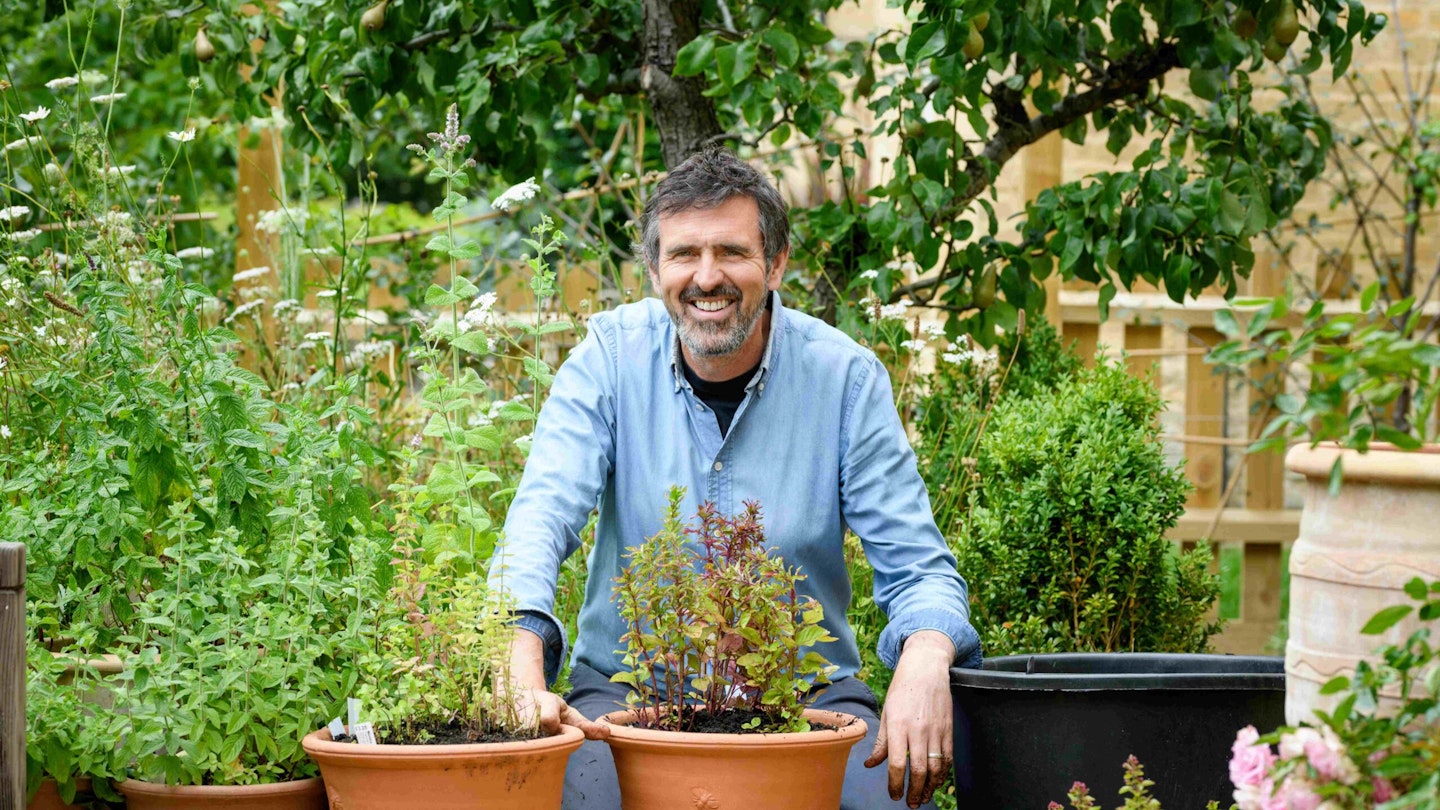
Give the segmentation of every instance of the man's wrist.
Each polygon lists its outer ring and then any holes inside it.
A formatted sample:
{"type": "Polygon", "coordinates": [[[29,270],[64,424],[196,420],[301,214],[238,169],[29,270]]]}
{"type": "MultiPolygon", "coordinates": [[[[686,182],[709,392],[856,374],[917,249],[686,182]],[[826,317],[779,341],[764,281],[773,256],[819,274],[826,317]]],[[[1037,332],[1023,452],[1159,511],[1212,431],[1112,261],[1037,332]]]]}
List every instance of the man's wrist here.
{"type": "Polygon", "coordinates": [[[901,658],[917,658],[924,661],[937,663],[947,668],[953,663],[956,652],[953,641],[944,633],[936,630],[919,630],[909,635],[902,646],[901,658]]]}

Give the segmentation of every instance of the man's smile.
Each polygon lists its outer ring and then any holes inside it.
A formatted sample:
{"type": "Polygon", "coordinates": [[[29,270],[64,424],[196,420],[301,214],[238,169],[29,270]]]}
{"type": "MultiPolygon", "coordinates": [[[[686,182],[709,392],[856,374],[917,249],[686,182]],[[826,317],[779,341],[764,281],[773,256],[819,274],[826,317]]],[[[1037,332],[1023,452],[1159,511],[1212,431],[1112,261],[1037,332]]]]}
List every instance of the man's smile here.
{"type": "Polygon", "coordinates": [[[727,297],[722,298],[706,298],[692,299],[689,303],[695,308],[706,314],[713,314],[722,312],[730,308],[735,299],[727,297]]]}

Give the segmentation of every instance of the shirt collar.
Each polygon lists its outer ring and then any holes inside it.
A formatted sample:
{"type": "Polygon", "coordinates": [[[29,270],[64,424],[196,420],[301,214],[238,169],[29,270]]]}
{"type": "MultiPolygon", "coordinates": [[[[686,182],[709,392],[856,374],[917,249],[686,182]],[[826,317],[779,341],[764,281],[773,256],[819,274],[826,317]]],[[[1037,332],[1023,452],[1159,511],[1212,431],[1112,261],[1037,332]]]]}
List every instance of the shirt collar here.
{"type": "MultiPolygon", "coordinates": [[[[764,384],[776,355],[776,348],[781,340],[782,326],[784,320],[783,309],[778,291],[770,291],[768,300],[771,316],[770,332],[759,368],[746,386],[746,391],[755,390],[763,395],[764,384]]],[[[671,368],[675,383],[675,392],[691,387],[684,376],[682,363],[681,346],[678,333],[672,322],[672,337],[671,368]]]]}

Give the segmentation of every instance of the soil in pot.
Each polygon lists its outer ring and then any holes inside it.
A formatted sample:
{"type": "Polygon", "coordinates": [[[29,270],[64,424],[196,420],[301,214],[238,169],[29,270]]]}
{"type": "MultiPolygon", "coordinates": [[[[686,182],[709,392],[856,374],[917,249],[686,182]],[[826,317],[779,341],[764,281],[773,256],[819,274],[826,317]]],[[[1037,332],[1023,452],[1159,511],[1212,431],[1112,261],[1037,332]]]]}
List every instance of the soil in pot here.
{"type": "Polygon", "coordinates": [[[606,715],[601,721],[611,725],[609,744],[613,752],[624,810],[673,810],[677,808],[744,808],[748,810],[837,810],[850,749],[866,735],[866,723],[849,715],[808,709],[804,714],[814,728],[808,732],[775,734],[674,732],[635,727],[640,714],[631,709],[606,715]]]}
{"type": "Polygon", "coordinates": [[[558,735],[516,742],[408,745],[385,744],[363,745],[332,740],[328,728],[309,734],[303,740],[304,749],[320,767],[332,810],[391,810],[402,807],[422,806],[428,810],[546,810],[560,807],[567,758],[584,741],[581,731],[564,725],[558,735]]]}
{"type": "Polygon", "coordinates": [[[115,786],[125,797],[128,810],[208,810],[212,808],[227,810],[327,810],[325,787],[319,777],[274,784],[238,786],[171,786],[136,780],[124,780],[115,786]]]}
{"type": "MultiPolygon", "coordinates": [[[[458,722],[435,722],[410,727],[406,729],[386,728],[375,728],[378,743],[390,745],[452,745],[478,743],[495,743],[518,742],[541,738],[538,732],[532,734],[495,732],[474,733],[458,722]]],[[[355,743],[356,739],[347,733],[332,739],[337,743],[355,743]]]]}

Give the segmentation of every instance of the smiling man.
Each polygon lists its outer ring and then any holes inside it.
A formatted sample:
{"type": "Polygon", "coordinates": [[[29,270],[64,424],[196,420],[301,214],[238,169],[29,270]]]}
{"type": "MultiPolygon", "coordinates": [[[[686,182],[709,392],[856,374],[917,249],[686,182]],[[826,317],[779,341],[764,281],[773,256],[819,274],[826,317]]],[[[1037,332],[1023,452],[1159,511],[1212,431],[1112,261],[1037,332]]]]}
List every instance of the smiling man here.
{"type": "Polygon", "coordinates": [[[969,622],[966,587],[938,530],[893,400],[887,372],[873,354],[825,323],[782,307],[778,292],[790,250],[786,204],[763,175],[728,152],[716,150],[693,156],[661,182],[643,210],[640,247],[659,300],[650,299],[593,316],[588,336],[561,367],[538,422],[523,479],[507,517],[504,563],[492,572],[515,594],[520,610],[511,658],[517,700],[539,704],[544,726],[577,725],[591,738],[569,761],[563,807],[619,810],[614,764],[595,717],[624,706],[626,687],[608,681],[622,667],[617,651],[625,626],[610,596],[627,549],[659,531],[671,484],[687,487],[686,513],[708,500],[730,515],[751,499],[762,505],[769,544],[806,575],[802,590],[823,605],[826,627],[835,640],[816,649],[840,669],[813,705],[859,716],[870,726],[867,741],[853,748],[841,802],[844,810],[921,805],[951,769],[953,739],[948,667],[979,665],[979,640],[969,622]],[[847,529],[856,533],[875,572],[873,599],[890,617],[877,652],[895,674],[882,711],[857,674],[861,656],[845,615],[852,596],[842,542],[847,529]],[[570,676],[574,689],[563,698],[547,690],[566,654],[565,633],[552,611],[560,564],[580,546],[579,534],[598,505],[599,514],[570,676]]]}

